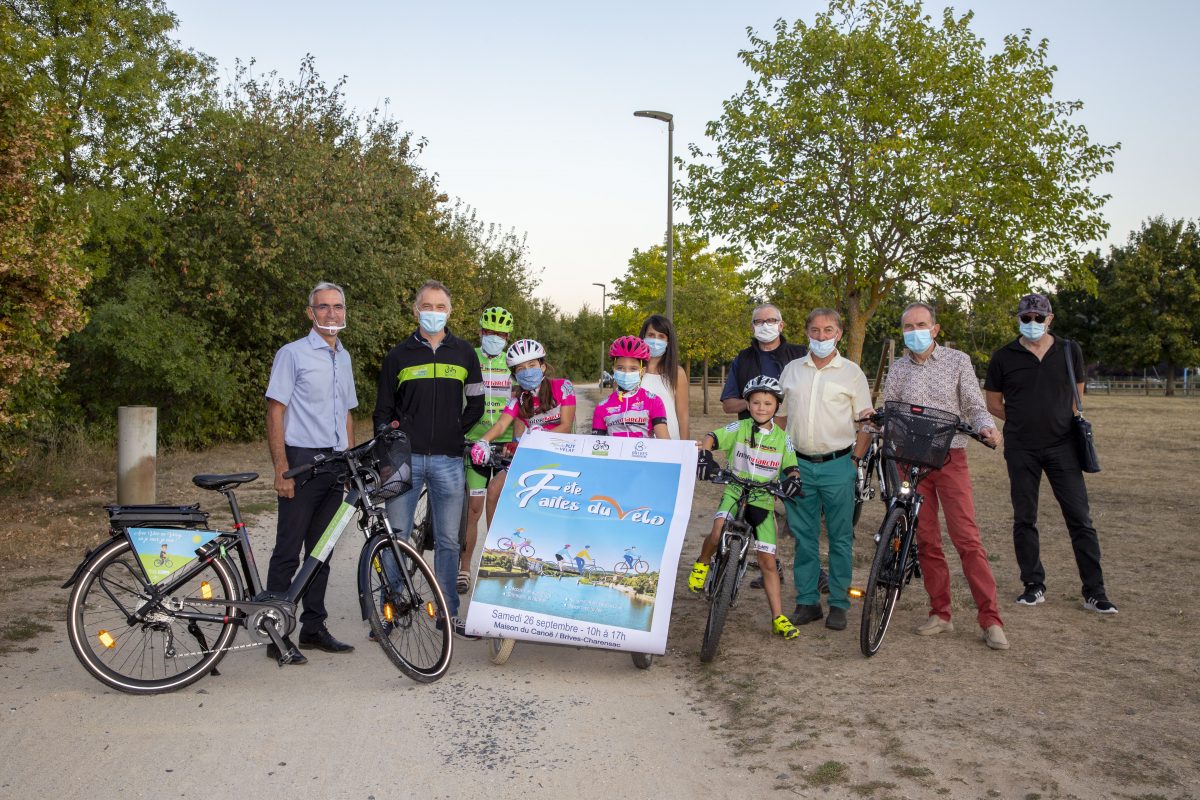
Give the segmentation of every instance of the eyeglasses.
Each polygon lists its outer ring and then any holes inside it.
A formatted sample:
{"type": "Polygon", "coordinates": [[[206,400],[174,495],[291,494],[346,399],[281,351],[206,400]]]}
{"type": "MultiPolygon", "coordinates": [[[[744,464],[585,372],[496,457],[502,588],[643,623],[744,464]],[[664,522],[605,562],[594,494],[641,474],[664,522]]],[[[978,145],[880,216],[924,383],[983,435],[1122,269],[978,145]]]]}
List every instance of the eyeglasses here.
{"type": "Polygon", "coordinates": [[[331,310],[340,313],[345,312],[345,305],[341,304],[333,304],[321,303],[323,304],[311,305],[309,307],[320,313],[327,313],[331,310]]]}
{"type": "Polygon", "coordinates": [[[777,317],[762,319],[757,319],[752,321],[752,326],[757,327],[766,324],[777,324],[781,322],[781,319],[777,317]]]}
{"type": "Polygon", "coordinates": [[[1045,322],[1047,318],[1046,315],[1034,313],[1025,314],[1019,315],[1019,320],[1023,323],[1029,323],[1036,322],[1040,324],[1045,322]]]}

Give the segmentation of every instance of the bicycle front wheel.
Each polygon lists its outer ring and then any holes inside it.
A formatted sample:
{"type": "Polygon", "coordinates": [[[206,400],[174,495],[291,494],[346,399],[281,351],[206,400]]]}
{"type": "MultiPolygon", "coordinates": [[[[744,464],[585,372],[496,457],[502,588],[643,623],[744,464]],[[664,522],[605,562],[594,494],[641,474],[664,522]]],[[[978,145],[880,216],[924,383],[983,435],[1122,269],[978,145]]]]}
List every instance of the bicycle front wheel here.
{"type": "Polygon", "coordinates": [[[732,605],[737,583],[737,565],[727,556],[724,561],[718,564],[709,613],[703,637],[700,653],[700,662],[711,662],[716,653],[727,615],[732,605]]]}
{"type": "Polygon", "coordinates": [[[68,600],[67,621],[70,644],[84,668],[102,683],[121,691],[138,694],[153,694],[184,688],[214,669],[237,633],[233,607],[189,605],[189,599],[236,600],[238,583],[231,567],[222,559],[214,559],[152,607],[147,606],[151,592],[135,553],[126,538],[116,538],[101,548],[78,579],[68,600]],[[173,600],[185,612],[224,617],[224,622],[181,620],[179,611],[166,603],[173,600]],[[136,613],[142,621],[129,622],[136,613]]]}
{"type": "Polygon", "coordinates": [[[416,550],[403,541],[394,541],[400,552],[399,562],[393,550],[393,542],[386,534],[376,534],[364,545],[359,566],[359,592],[372,633],[390,660],[409,677],[418,682],[433,682],[447,673],[451,658],[453,622],[450,618],[444,596],[431,569],[416,550]]]}
{"type": "Polygon", "coordinates": [[[879,531],[880,538],[872,564],[863,599],[863,608],[860,627],[860,648],[865,657],[869,657],[875,654],[882,644],[903,584],[903,548],[908,526],[904,508],[898,507],[890,511],[879,531]]]}

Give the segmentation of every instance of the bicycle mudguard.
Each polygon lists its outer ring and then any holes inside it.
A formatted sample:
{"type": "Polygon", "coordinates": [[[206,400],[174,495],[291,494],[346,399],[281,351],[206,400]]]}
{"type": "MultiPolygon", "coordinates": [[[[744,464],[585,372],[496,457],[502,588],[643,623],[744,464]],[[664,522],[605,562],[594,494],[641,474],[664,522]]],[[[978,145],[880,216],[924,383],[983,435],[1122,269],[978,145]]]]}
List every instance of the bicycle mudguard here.
{"type": "Polygon", "coordinates": [[[99,551],[113,539],[124,534],[119,531],[112,533],[108,540],[94,548],[90,548],[86,550],[83,558],[72,574],[65,583],[62,584],[60,588],[66,589],[72,587],[85,570],[92,559],[93,555],[99,551]]]}

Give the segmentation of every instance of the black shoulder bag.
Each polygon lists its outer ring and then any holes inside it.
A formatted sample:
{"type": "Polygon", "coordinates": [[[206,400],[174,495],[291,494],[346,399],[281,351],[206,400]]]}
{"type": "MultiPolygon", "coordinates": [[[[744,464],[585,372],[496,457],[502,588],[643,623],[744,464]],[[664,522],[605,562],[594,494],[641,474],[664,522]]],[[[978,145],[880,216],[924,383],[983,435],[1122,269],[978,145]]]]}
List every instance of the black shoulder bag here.
{"type": "Polygon", "coordinates": [[[1074,396],[1076,409],[1073,415],[1072,428],[1079,456],[1082,471],[1086,473],[1099,473],[1101,469],[1094,443],[1092,424],[1082,416],[1082,404],[1073,370],[1073,362],[1071,348],[1071,341],[1063,339],[1062,343],[1066,349],[1065,355],[1072,392],[1074,396]]]}

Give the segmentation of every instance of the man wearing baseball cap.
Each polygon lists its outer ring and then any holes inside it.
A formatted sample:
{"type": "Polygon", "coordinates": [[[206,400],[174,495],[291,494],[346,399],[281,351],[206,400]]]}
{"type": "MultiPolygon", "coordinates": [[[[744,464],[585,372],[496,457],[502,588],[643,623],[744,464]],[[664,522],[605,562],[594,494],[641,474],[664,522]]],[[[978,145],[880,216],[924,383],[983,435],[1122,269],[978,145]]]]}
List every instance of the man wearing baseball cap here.
{"type": "Polygon", "coordinates": [[[992,354],[984,386],[988,410],[1004,422],[1004,453],[1009,475],[1014,518],[1014,544],[1024,590],[1015,602],[1032,607],[1045,601],[1045,571],[1040,558],[1039,535],[1036,526],[1041,475],[1044,471],[1062,512],[1069,534],[1082,584],[1083,608],[1103,614],[1117,614],[1117,607],[1107,598],[1101,566],[1099,539],[1091,519],[1085,482],[1072,427],[1076,392],[1083,395],[1085,368],[1080,345],[1048,332],[1054,316],[1050,301],[1042,294],[1027,294],[1020,299],[1017,310],[1018,337],[992,354]],[[1078,387],[1072,388],[1070,375],[1074,375],[1078,387]]]}

